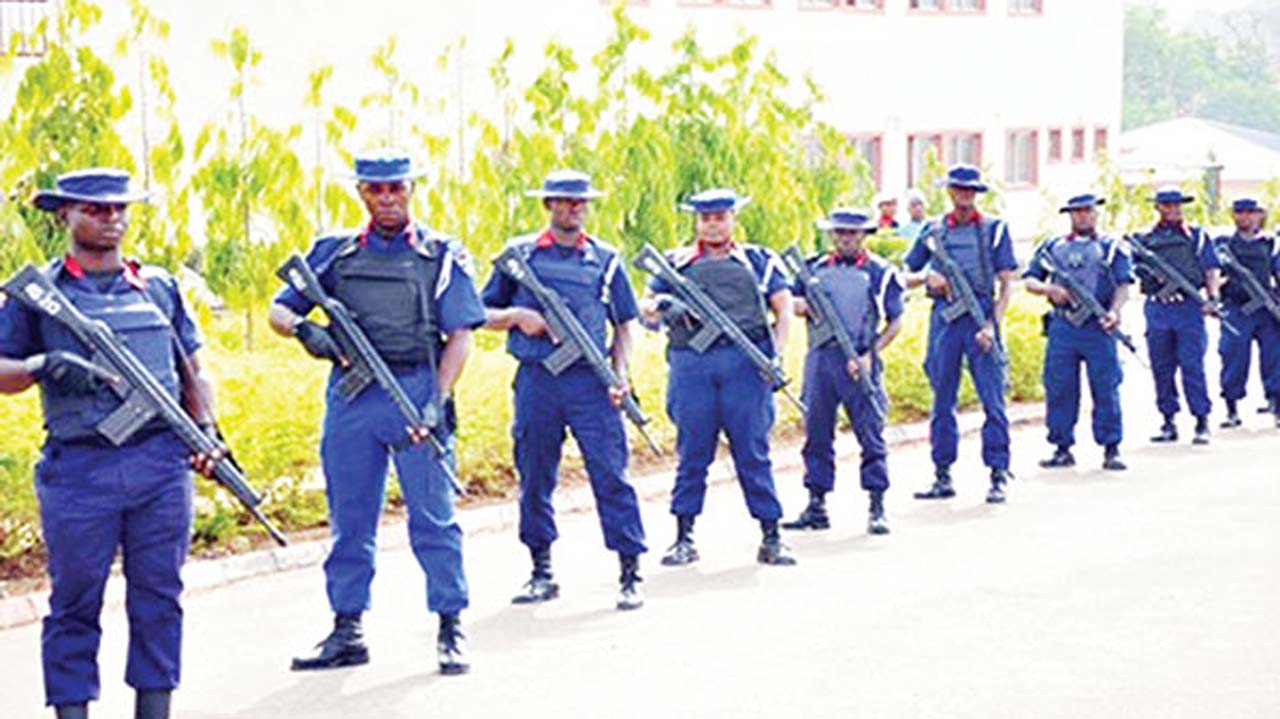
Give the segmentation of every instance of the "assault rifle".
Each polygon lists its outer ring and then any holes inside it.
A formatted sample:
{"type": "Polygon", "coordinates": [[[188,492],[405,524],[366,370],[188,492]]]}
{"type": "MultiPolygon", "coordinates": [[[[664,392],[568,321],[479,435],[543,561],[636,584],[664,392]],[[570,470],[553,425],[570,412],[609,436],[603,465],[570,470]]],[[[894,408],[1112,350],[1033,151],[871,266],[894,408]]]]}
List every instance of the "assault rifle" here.
{"type": "MultiPolygon", "coordinates": [[[[111,377],[107,385],[123,402],[97,426],[96,430],[116,447],[122,445],[153,419],[160,418],[193,453],[210,455],[223,448],[222,443],[203,429],[106,323],[88,317],[72,304],[45,273],[29,264],[4,285],[4,294],[35,312],[58,322],[70,330],[91,352],[91,362],[111,377]]],[[[288,545],[287,539],[265,516],[259,507],[263,499],[247,482],[242,470],[227,453],[215,465],[213,479],[227,489],[280,546],[288,545]]]]}
{"type": "Polygon", "coordinates": [[[1222,243],[1215,248],[1223,265],[1228,268],[1234,270],[1232,277],[1243,279],[1243,286],[1249,297],[1249,302],[1240,307],[1245,314],[1251,314],[1259,309],[1264,308],[1278,321],[1280,321],[1280,299],[1259,281],[1252,271],[1245,267],[1228,247],[1226,243],[1222,243]]]}
{"type": "MultiPolygon", "coordinates": [[[[553,375],[558,375],[580,359],[585,359],[600,381],[611,390],[623,387],[624,383],[614,370],[604,352],[600,349],[560,295],[541,282],[534,272],[523,252],[518,247],[509,247],[494,261],[497,268],[529,291],[541,305],[552,335],[559,341],[559,346],[540,363],[553,375]]],[[[644,428],[649,419],[644,415],[633,393],[627,392],[621,408],[627,418],[636,428],[656,455],[663,455],[662,451],[644,428]]]]}
{"type": "MultiPolygon", "coordinates": [[[[1141,244],[1136,235],[1128,235],[1124,239],[1136,257],[1142,260],[1144,269],[1150,272],[1160,283],[1155,297],[1163,301],[1186,299],[1197,303],[1202,309],[1208,307],[1218,313],[1221,307],[1220,302],[1208,299],[1200,293],[1200,288],[1163,258],[1141,244]]],[[[1235,335],[1240,333],[1228,320],[1219,316],[1222,328],[1235,335]]]]}
{"type": "Polygon", "coordinates": [[[438,465],[456,493],[462,494],[463,490],[448,460],[448,451],[434,432],[440,418],[435,403],[430,403],[431,413],[430,418],[410,398],[391,370],[342,302],[328,295],[312,269],[300,255],[294,253],[277,271],[277,276],[308,300],[321,309],[330,321],[329,327],[342,353],[350,361],[336,387],[348,399],[354,398],[374,382],[385,391],[404,417],[415,434],[422,435],[436,457],[438,465]]]}
{"type": "MultiPolygon", "coordinates": [[[[1081,326],[1088,321],[1100,321],[1110,311],[1097,300],[1096,296],[1080,283],[1074,276],[1061,271],[1045,247],[1037,253],[1042,267],[1052,274],[1054,281],[1066,288],[1071,297],[1071,308],[1065,311],[1066,317],[1074,324],[1081,326]]],[[[1141,356],[1132,337],[1116,326],[1105,332],[1114,338],[1141,360],[1141,356]]]]}
{"type": "MultiPolygon", "coordinates": [[[[784,251],[783,258],[790,270],[804,285],[808,314],[812,321],[809,328],[814,346],[820,346],[834,338],[846,361],[857,361],[859,356],[856,345],[836,311],[832,298],[822,286],[821,282],[804,259],[798,247],[792,246],[784,251]]],[[[883,423],[888,412],[883,395],[876,388],[869,371],[863,371],[860,364],[857,379],[858,387],[868,400],[878,420],[883,423]]]]}
{"type": "MultiPolygon", "coordinates": [[[[931,234],[924,239],[926,246],[931,252],[933,264],[947,280],[955,298],[940,311],[945,322],[951,323],[967,314],[972,317],[979,328],[985,326],[989,320],[963,270],[938,239],[936,234],[931,234]]],[[[993,325],[993,343],[990,351],[997,362],[1002,366],[1007,365],[1008,360],[1000,338],[999,329],[993,325]]]]}
{"type": "Polygon", "coordinates": [[[743,352],[775,391],[780,391],[803,413],[805,409],[803,404],[787,387],[789,380],[775,358],[771,358],[761,351],[742,330],[701,287],[678,272],[655,247],[647,243],[641,249],[635,261],[637,267],[665,281],[672,289],[674,294],[688,306],[702,327],[690,340],[690,347],[700,353],[705,351],[721,338],[726,338],[736,347],[743,352]]]}

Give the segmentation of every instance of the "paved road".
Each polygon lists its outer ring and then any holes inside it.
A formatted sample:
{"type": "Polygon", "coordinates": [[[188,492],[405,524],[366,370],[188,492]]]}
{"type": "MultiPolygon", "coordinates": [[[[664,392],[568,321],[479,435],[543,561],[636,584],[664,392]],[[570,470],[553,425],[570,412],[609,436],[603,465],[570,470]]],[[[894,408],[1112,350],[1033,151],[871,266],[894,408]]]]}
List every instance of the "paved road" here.
{"type": "MultiPolygon", "coordinates": [[[[802,564],[793,568],[763,568],[753,563],[757,534],[733,485],[713,489],[697,534],[704,560],[688,569],[661,569],[655,559],[672,537],[672,520],[658,503],[644,508],[654,550],[644,563],[648,606],[637,613],[612,610],[616,564],[603,549],[594,514],[565,517],[555,557],[563,598],[535,609],[516,608],[506,603],[527,573],[526,557],[511,533],[470,536],[466,552],[475,605],[465,616],[475,668],[470,676],[446,679],[434,675],[434,624],[424,613],[421,575],[405,550],[383,553],[367,626],[374,662],[367,667],[315,675],[290,674],[288,660],[322,637],[328,627],[320,570],[310,569],[249,581],[188,599],[185,678],[175,714],[188,719],[328,717],[693,717],[822,716],[937,717],[1280,717],[1280,520],[1280,433],[1250,413],[1247,427],[1206,447],[1153,448],[1143,440],[1153,426],[1148,376],[1131,363],[1126,387],[1131,471],[1120,476],[1095,471],[1101,452],[1085,443],[1076,470],[1049,474],[1033,465],[1043,450],[1043,428],[1029,427],[1015,432],[1015,472],[1008,506],[986,507],[976,440],[966,439],[956,477],[960,496],[944,505],[913,502],[909,492],[928,483],[927,447],[909,447],[892,456],[891,537],[869,538],[863,531],[865,500],[847,463],[832,504],[835,530],[791,539],[802,564]]],[[[40,716],[39,628],[31,626],[0,634],[0,718],[40,716]]],[[[102,661],[105,692],[96,716],[129,717],[131,695],[121,683],[126,628],[122,611],[107,613],[102,661]]],[[[804,502],[797,474],[780,476],[788,516],[804,502]]]]}

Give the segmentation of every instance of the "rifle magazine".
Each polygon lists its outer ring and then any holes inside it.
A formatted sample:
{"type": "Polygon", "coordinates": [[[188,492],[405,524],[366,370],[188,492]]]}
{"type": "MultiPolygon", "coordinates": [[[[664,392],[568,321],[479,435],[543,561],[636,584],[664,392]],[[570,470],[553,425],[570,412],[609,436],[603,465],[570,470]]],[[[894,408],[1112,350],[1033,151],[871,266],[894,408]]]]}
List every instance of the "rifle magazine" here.
{"type": "Polygon", "coordinates": [[[157,410],[141,392],[135,390],[129,394],[122,404],[96,426],[96,430],[115,446],[121,446],[140,429],[156,416],[157,410]]]}

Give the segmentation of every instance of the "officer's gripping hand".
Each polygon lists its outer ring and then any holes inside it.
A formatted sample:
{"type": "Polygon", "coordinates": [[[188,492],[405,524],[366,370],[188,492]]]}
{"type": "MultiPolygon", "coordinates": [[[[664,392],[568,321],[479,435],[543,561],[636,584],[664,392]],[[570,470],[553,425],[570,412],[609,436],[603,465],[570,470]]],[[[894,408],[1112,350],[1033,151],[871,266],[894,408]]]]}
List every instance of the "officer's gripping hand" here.
{"type": "Polygon", "coordinates": [[[204,428],[207,435],[218,440],[213,448],[205,452],[191,453],[190,458],[190,463],[193,470],[206,478],[214,478],[217,465],[228,456],[229,451],[220,439],[217,430],[211,424],[204,428]]]}
{"type": "Polygon", "coordinates": [[[339,364],[345,367],[350,363],[342,353],[337,343],[330,332],[325,328],[308,320],[301,320],[294,328],[294,335],[310,355],[319,359],[328,360],[339,364]]]}
{"type": "Polygon", "coordinates": [[[989,321],[981,327],[979,331],[975,334],[975,338],[984,353],[991,351],[995,344],[995,328],[989,321]]]}
{"type": "Polygon", "coordinates": [[[869,354],[864,354],[857,357],[849,359],[846,364],[846,371],[852,379],[857,380],[864,375],[870,378],[871,374],[871,359],[869,354]]]}
{"type": "Polygon", "coordinates": [[[625,379],[621,379],[619,386],[608,388],[608,395],[611,405],[616,408],[621,408],[631,392],[629,385],[625,379]]]}
{"type": "Polygon", "coordinates": [[[936,296],[942,296],[950,299],[951,293],[951,287],[949,281],[945,275],[939,272],[931,271],[927,273],[925,280],[926,287],[930,293],[936,296]]]}
{"type": "Polygon", "coordinates": [[[119,380],[114,375],[97,366],[78,354],[60,350],[55,350],[48,353],[34,356],[26,360],[26,368],[34,379],[44,384],[53,386],[68,394],[92,394],[107,384],[119,380]]]}
{"type": "Polygon", "coordinates": [[[656,306],[664,324],[670,327],[682,322],[687,326],[691,326],[694,319],[694,315],[691,309],[679,298],[664,294],[658,301],[656,306]]]}
{"type": "Polygon", "coordinates": [[[554,344],[559,344],[560,340],[552,331],[549,324],[541,313],[530,308],[521,308],[516,315],[515,322],[516,327],[523,333],[530,336],[539,336],[544,335],[554,344]]]}
{"type": "Polygon", "coordinates": [[[1059,285],[1051,284],[1047,288],[1046,293],[1047,297],[1054,305],[1061,306],[1066,306],[1072,304],[1072,298],[1069,290],[1059,285]]]}
{"type": "Polygon", "coordinates": [[[1113,311],[1109,311],[1099,319],[1099,323],[1104,331],[1110,332],[1119,327],[1120,323],[1120,319],[1117,313],[1113,311]]]}
{"type": "Polygon", "coordinates": [[[1207,316],[1218,318],[1222,316],[1221,308],[1217,300],[1211,300],[1205,303],[1201,307],[1202,313],[1207,316]]]}

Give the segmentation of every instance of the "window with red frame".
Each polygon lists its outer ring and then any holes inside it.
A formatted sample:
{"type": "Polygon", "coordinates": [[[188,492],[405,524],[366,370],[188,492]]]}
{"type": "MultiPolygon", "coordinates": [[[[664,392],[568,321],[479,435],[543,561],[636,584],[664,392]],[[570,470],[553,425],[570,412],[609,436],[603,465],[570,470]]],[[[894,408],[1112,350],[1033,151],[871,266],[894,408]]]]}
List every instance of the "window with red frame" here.
{"type": "Polygon", "coordinates": [[[984,12],[986,8],[986,0],[909,0],[909,9],[917,11],[953,13],[975,13],[984,12]]]}
{"type": "Polygon", "coordinates": [[[1006,140],[1006,165],[1005,180],[1008,185],[1027,187],[1036,185],[1038,181],[1038,135],[1036,130],[1016,130],[1008,132],[1006,140]]]}
{"type": "Polygon", "coordinates": [[[1063,157],[1063,131],[1059,128],[1052,128],[1048,130],[1047,137],[1048,146],[1047,149],[1047,161],[1050,163],[1057,163],[1062,161],[1063,157]]]}
{"type": "Polygon", "coordinates": [[[1071,133],[1071,161],[1076,162],[1083,161],[1086,156],[1086,150],[1085,146],[1086,140],[1085,128],[1074,128],[1071,133]]]}
{"type": "Polygon", "coordinates": [[[866,161],[870,168],[874,184],[877,190],[881,189],[882,181],[883,155],[882,151],[883,143],[881,135],[851,135],[850,141],[858,155],[866,161]]]}
{"type": "Polygon", "coordinates": [[[1009,5],[1009,13],[1013,15],[1041,15],[1043,12],[1043,0],[1010,0],[1009,5]]]}
{"type": "Polygon", "coordinates": [[[1107,152],[1109,135],[1107,127],[1097,127],[1094,131],[1094,156],[1096,160],[1101,157],[1107,152]]]}
{"type": "Polygon", "coordinates": [[[862,10],[882,10],[884,6],[884,0],[799,0],[799,7],[803,9],[839,9],[862,10]]]}
{"type": "Polygon", "coordinates": [[[932,150],[939,159],[941,159],[942,149],[942,134],[913,134],[908,137],[908,186],[915,186],[918,180],[925,175],[927,153],[932,150]]]}
{"type": "Polygon", "coordinates": [[[908,184],[914,186],[924,173],[926,153],[932,148],[941,162],[945,165],[964,163],[980,166],[982,161],[982,136],[980,132],[968,131],[959,132],[919,133],[909,135],[908,140],[909,163],[908,170],[908,184]]]}
{"type": "Polygon", "coordinates": [[[48,0],[0,0],[0,54],[7,54],[11,46],[18,57],[42,57],[47,51],[47,39],[43,32],[38,32],[41,22],[49,15],[51,4],[48,0]]]}

